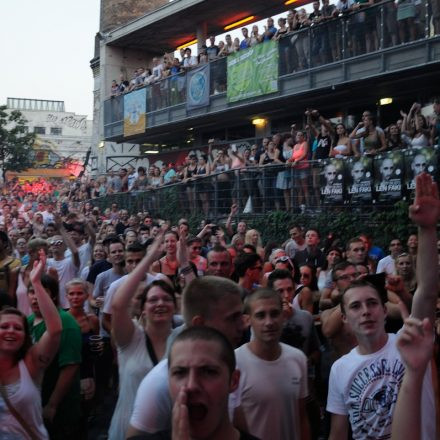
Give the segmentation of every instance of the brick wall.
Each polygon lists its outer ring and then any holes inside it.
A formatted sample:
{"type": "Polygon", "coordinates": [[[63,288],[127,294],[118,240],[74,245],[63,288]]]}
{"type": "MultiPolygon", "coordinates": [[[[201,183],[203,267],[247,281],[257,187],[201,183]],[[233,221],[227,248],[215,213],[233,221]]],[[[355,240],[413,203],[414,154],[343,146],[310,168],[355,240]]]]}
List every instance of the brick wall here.
{"type": "Polygon", "coordinates": [[[113,29],[129,22],[137,18],[168,4],[168,0],[101,0],[101,9],[100,32],[107,32],[113,29]]]}

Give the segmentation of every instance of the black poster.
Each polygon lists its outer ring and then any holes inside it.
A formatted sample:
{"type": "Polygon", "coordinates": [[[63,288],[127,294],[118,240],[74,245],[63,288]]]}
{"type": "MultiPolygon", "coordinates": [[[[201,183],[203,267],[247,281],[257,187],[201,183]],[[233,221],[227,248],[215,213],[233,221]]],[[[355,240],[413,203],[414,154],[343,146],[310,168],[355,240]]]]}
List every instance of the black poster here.
{"type": "Polygon", "coordinates": [[[402,190],[404,166],[403,155],[401,151],[392,151],[375,156],[374,163],[374,183],[376,199],[379,203],[384,202],[394,202],[402,198],[402,190]]]}
{"type": "Polygon", "coordinates": [[[371,157],[365,156],[360,158],[355,158],[353,157],[346,159],[346,164],[345,168],[346,172],[347,192],[347,203],[356,204],[371,203],[372,199],[373,183],[373,161],[371,157]]]}
{"type": "Polygon", "coordinates": [[[426,147],[422,148],[412,148],[404,151],[405,165],[405,188],[409,197],[413,197],[413,192],[415,188],[415,177],[422,172],[426,172],[432,175],[435,181],[437,180],[436,176],[438,169],[438,147],[426,147]]]}
{"type": "Polygon", "coordinates": [[[324,204],[329,205],[339,205],[343,203],[344,175],[344,160],[336,159],[322,160],[321,184],[320,187],[321,197],[324,204]]]}

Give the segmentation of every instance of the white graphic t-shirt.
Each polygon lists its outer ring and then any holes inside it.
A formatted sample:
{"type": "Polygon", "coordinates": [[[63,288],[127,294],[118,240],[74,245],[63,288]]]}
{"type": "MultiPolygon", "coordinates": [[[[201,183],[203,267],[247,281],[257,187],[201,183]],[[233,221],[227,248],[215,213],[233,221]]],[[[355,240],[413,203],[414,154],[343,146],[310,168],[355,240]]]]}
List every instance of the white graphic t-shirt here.
{"type": "MultiPolygon", "coordinates": [[[[331,413],[349,416],[354,439],[372,439],[381,440],[391,438],[392,415],[394,411],[405,368],[396,346],[397,334],[388,334],[388,341],[382,349],[372,354],[364,355],[359,354],[356,346],[351,352],[337,360],[331,368],[327,409],[331,413]]],[[[422,396],[422,439],[427,440],[435,439],[435,406],[430,365],[424,377],[422,396]]]]}

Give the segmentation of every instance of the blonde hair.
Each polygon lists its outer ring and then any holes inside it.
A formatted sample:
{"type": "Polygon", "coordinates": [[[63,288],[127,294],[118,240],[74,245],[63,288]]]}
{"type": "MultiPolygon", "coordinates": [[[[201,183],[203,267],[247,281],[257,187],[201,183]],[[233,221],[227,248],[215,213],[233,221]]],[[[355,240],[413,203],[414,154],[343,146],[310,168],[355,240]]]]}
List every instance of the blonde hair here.
{"type": "Polygon", "coordinates": [[[257,244],[258,247],[262,247],[261,236],[258,230],[254,229],[251,229],[247,231],[245,235],[245,244],[251,244],[255,246],[252,240],[251,236],[255,233],[257,233],[258,237],[257,244]]]}

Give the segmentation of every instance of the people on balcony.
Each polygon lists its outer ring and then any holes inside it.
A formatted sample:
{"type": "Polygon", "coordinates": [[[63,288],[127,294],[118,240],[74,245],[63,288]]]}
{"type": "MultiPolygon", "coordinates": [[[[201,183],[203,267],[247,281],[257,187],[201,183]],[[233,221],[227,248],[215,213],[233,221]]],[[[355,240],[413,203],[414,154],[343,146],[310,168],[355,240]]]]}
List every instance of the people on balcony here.
{"type": "Polygon", "coordinates": [[[359,122],[350,135],[350,139],[354,140],[353,147],[353,151],[356,156],[367,155],[372,156],[376,155],[380,151],[385,151],[387,147],[386,146],[385,135],[382,128],[374,124],[374,120],[371,111],[364,111],[362,115],[362,120],[359,122]]]}
{"type": "Polygon", "coordinates": [[[305,207],[309,205],[308,178],[309,173],[308,170],[309,166],[308,162],[309,144],[304,131],[296,131],[296,143],[293,148],[291,158],[288,159],[287,163],[294,168],[294,178],[296,182],[298,204],[303,212],[305,207]]]}
{"type": "Polygon", "coordinates": [[[243,27],[242,30],[243,39],[241,40],[239,48],[240,48],[240,50],[246,49],[250,47],[250,39],[248,31],[249,30],[245,27],[243,27]]]}
{"type": "Polygon", "coordinates": [[[349,156],[353,155],[352,147],[352,143],[350,137],[348,136],[346,128],[344,124],[340,123],[335,126],[335,141],[329,153],[330,157],[341,158],[345,156],[349,156]]]}
{"type": "Polygon", "coordinates": [[[403,119],[402,128],[402,133],[407,141],[411,147],[416,148],[422,148],[428,146],[429,144],[430,133],[426,119],[421,113],[421,105],[418,103],[414,103],[411,108],[407,115],[402,111],[401,114],[403,119]]]}

